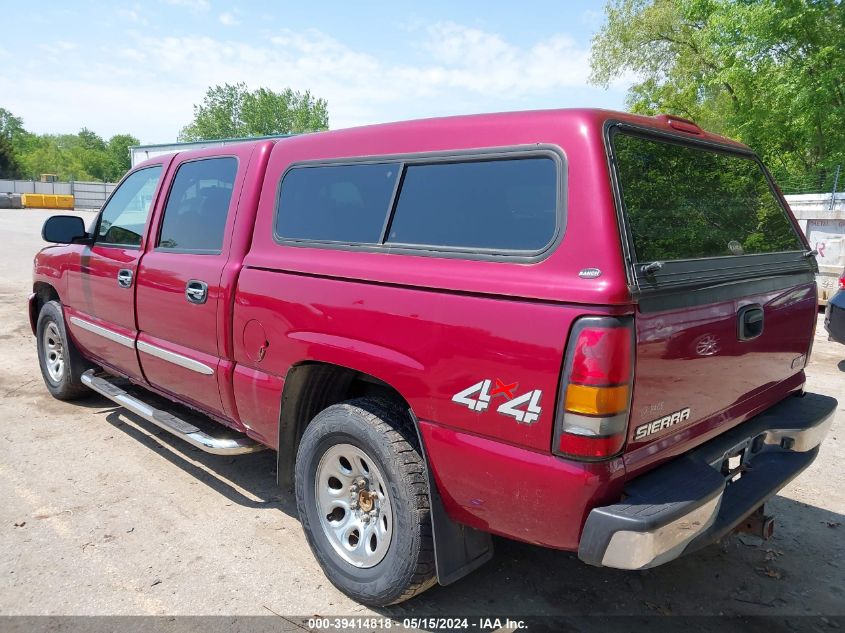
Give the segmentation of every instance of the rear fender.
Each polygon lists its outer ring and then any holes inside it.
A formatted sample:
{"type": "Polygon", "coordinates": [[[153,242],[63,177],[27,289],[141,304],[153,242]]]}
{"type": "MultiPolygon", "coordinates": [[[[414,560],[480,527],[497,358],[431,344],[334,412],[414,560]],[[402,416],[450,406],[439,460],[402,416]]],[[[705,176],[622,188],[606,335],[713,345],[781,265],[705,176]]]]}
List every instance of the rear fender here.
{"type": "MultiPolygon", "coordinates": [[[[362,370],[342,365],[324,363],[293,366],[285,378],[280,417],[277,462],[278,483],[284,492],[289,493],[293,485],[293,467],[297,445],[305,426],[297,423],[303,419],[310,420],[325,403],[338,402],[346,398],[355,373],[370,376],[362,370]]],[[[398,396],[410,414],[425,464],[429,495],[437,581],[443,586],[453,583],[488,561],[493,556],[493,546],[490,534],[455,522],[448,516],[430,466],[418,419],[404,396],[388,382],[373,376],[398,396]]]]}

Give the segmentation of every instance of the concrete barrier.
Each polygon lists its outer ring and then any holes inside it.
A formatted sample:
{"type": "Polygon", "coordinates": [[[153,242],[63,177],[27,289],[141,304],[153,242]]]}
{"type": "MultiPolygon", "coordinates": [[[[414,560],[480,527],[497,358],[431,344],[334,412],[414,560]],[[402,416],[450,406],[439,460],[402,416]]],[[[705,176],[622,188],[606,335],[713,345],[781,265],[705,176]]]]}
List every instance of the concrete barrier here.
{"type": "Polygon", "coordinates": [[[63,194],[44,194],[26,193],[22,195],[22,206],[26,208],[64,209],[74,209],[74,196],[63,194]]]}

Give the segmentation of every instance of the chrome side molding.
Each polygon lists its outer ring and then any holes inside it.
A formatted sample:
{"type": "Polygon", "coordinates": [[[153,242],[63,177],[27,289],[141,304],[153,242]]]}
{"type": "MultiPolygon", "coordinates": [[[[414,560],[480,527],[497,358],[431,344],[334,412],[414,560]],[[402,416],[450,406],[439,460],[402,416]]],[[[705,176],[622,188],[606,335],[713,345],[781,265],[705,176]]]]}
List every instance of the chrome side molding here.
{"type": "Polygon", "coordinates": [[[75,316],[70,316],[69,321],[82,329],[112,341],[130,349],[135,347],[134,339],[101,326],[95,324],[75,316]]]}
{"type": "Polygon", "coordinates": [[[214,369],[210,366],[185,356],[139,340],[136,346],[139,351],[180,366],[204,375],[214,375],[214,369]]]}
{"type": "Polygon", "coordinates": [[[236,455],[257,452],[265,449],[265,446],[244,435],[237,438],[219,438],[211,436],[189,423],[166,411],[154,408],[104,378],[95,375],[95,370],[89,370],[81,376],[82,383],[119,405],[194,446],[206,452],[217,455],[236,455]]]}
{"type": "Polygon", "coordinates": [[[87,331],[117,343],[127,348],[134,349],[198,373],[205,375],[213,375],[215,371],[213,367],[183,355],[151,344],[143,341],[136,341],[132,338],[75,316],[71,316],[69,320],[75,325],[87,331]]]}

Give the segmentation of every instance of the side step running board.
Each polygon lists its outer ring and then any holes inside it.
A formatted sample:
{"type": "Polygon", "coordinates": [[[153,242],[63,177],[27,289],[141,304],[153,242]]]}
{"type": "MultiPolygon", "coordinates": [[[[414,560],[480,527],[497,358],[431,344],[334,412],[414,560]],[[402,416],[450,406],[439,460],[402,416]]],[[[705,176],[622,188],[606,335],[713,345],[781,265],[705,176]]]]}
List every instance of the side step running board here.
{"type": "Polygon", "coordinates": [[[95,375],[95,370],[89,370],[81,376],[82,383],[119,405],[196,447],[206,452],[218,455],[232,455],[250,453],[264,450],[265,446],[245,436],[238,438],[214,438],[193,425],[165,411],[152,407],[104,378],[95,375]]]}

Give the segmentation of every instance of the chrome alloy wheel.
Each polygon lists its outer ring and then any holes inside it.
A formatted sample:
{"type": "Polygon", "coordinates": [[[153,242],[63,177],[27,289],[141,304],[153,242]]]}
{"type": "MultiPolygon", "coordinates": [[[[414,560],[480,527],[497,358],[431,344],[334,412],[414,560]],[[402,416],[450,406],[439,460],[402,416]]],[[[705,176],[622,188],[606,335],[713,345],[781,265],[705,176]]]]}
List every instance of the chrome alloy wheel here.
{"type": "Polygon", "coordinates": [[[51,380],[57,383],[61,382],[64,375],[65,365],[64,352],[62,340],[58,327],[54,321],[50,321],[44,331],[42,336],[44,363],[47,372],[51,380]]]}
{"type": "Polygon", "coordinates": [[[334,549],[344,560],[358,568],[370,568],[379,563],[385,556],[390,544],[393,527],[392,511],[385,481],[374,461],[364,451],[350,444],[335,444],[324,453],[318,465],[315,480],[315,498],[322,528],[326,537],[334,549]]]}

